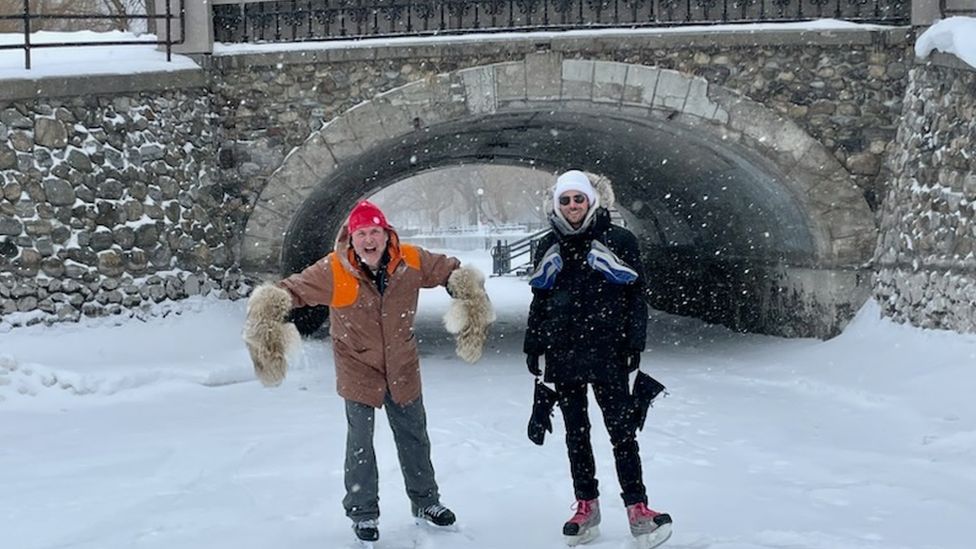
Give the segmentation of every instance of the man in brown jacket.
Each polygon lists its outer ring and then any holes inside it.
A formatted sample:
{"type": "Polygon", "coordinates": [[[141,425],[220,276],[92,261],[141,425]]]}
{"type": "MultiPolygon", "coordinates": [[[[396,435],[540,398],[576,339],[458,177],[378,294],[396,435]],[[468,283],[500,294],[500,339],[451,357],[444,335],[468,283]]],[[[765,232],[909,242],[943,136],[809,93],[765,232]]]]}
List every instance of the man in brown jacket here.
{"type": "Polygon", "coordinates": [[[337,391],[344,399],[348,427],[345,463],[345,497],[342,501],[358,539],[369,542],[378,539],[378,473],[373,444],[374,410],[384,405],[395,440],[402,472],[414,516],[438,526],[451,526],[456,516],[441,504],[432,464],[422,395],[417,346],[413,328],[420,289],[447,285],[451,274],[461,266],[458,259],[401,243],[380,209],[368,201],[362,201],[355,206],[339,233],[334,251],[301,272],[277,283],[290,294],[293,307],[328,305],[330,309],[330,333],[334,351],[337,391]]]}

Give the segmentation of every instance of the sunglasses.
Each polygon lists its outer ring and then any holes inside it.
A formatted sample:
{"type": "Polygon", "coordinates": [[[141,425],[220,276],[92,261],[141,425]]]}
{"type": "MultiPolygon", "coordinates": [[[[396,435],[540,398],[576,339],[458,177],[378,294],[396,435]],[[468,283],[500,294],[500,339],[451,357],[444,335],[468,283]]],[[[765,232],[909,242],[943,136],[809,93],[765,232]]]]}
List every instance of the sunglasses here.
{"type": "Polygon", "coordinates": [[[587,195],[578,194],[571,196],[563,196],[559,197],[559,204],[564,206],[569,205],[571,200],[577,204],[582,204],[587,201],[587,195]]]}

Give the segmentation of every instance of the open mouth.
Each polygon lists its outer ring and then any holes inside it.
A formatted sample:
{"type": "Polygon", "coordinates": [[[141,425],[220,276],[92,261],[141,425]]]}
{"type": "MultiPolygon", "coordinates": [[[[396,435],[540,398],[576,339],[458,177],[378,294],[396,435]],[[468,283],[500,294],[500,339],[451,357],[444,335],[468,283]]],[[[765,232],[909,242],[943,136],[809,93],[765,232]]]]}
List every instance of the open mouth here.
{"type": "Polygon", "coordinates": [[[364,252],[370,254],[377,252],[378,248],[377,246],[365,246],[364,248],[364,252]]]}

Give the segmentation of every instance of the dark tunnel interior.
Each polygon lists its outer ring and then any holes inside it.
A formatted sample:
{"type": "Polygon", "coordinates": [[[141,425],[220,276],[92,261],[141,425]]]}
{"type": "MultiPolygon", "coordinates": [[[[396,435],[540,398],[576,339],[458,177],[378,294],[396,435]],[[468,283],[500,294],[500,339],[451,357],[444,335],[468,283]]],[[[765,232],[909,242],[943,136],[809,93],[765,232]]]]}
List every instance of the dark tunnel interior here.
{"type": "MultiPolygon", "coordinates": [[[[286,274],[303,269],[330,250],[339,225],[354,201],[422,171],[462,164],[501,164],[529,166],[553,172],[576,168],[609,178],[616,196],[616,207],[641,240],[648,278],[648,299],[652,307],[748,331],[775,333],[777,323],[793,324],[792,333],[808,335],[821,329],[807,325],[810,320],[790,319],[791,313],[766,294],[777,292],[783,266],[811,266],[817,263],[817,246],[804,212],[770,163],[752,151],[666,119],[637,121],[621,117],[555,110],[506,113],[463,120],[418,130],[407,138],[381,144],[341,168],[319,186],[294,215],[283,245],[281,270],[286,274]]],[[[306,333],[322,322],[322,310],[304,313],[297,321],[306,333]]]]}

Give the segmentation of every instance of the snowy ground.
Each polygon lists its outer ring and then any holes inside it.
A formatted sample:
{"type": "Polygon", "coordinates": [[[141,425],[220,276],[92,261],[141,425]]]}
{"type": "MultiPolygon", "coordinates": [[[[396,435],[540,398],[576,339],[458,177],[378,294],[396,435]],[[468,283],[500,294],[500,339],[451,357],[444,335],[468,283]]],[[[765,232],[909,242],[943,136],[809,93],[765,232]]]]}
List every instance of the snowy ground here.
{"type": "MultiPolygon", "coordinates": [[[[5,549],[253,548],[326,549],[351,547],[352,534],[341,508],[344,423],[342,404],[334,392],[331,353],[323,341],[309,340],[284,386],[267,390],[254,380],[239,336],[244,304],[205,300],[187,303],[184,313],[144,322],[136,320],[18,329],[0,335],[0,545],[5,549]]],[[[976,403],[971,396],[976,376],[976,337],[913,329],[879,320],[877,306],[869,303],[843,335],[827,342],[744,335],[661,313],[652,318],[644,367],[669,386],[671,395],[656,405],[640,438],[652,506],[673,513],[676,531],[668,547],[704,549],[960,549],[972,547],[972,495],[976,489],[976,403]]],[[[459,513],[459,533],[430,533],[412,525],[388,426],[381,420],[377,435],[382,501],[380,548],[491,549],[561,547],[560,525],[571,513],[572,493],[558,416],[555,435],[540,449],[524,437],[532,384],[519,351],[528,295],[524,281],[491,278],[488,286],[501,316],[484,360],[475,365],[459,363],[438,320],[448,301],[440,289],[423,294],[419,330],[434,462],[445,501],[459,513]]],[[[631,547],[607,439],[597,414],[593,414],[599,474],[603,483],[604,535],[590,546],[608,549],[631,547]]],[[[487,256],[469,257],[487,271],[487,256]]]]}

